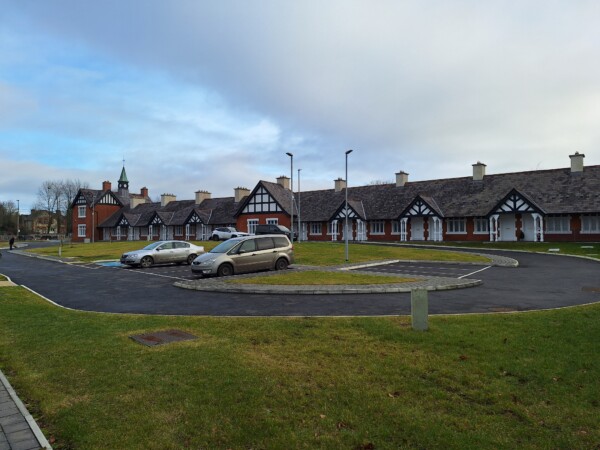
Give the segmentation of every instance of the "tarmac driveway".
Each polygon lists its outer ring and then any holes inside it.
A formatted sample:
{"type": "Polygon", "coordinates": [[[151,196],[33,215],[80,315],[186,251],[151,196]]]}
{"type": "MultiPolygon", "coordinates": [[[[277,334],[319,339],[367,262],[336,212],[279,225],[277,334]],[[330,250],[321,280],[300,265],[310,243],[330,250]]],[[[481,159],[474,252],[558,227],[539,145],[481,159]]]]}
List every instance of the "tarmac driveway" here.
{"type": "MultiPolygon", "coordinates": [[[[271,295],[216,293],[179,289],[172,286],[179,273],[189,278],[189,267],[158,267],[154,270],[126,269],[93,265],[70,265],[4,252],[0,262],[0,272],[8,276],[16,283],[27,287],[62,306],[79,310],[121,313],[233,316],[353,316],[402,315],[410,313],[410,294],[314,295],[271,295]]],[[[518,311],[563,307],[600,301],[600,265],[597,261],[551,255],[487,251],[517,259],[521,265],[517,268],[492,267],[467,276],[484,281],[482,286],[450,291],[431,292],[429,296],[429,309],[431,314],[449,314],[483,312],[518,311]]],[[[409,270],[398,265],[398,273],[409,270]]],[[[410,263],[412,269],[424,263],[410,263]]]]}

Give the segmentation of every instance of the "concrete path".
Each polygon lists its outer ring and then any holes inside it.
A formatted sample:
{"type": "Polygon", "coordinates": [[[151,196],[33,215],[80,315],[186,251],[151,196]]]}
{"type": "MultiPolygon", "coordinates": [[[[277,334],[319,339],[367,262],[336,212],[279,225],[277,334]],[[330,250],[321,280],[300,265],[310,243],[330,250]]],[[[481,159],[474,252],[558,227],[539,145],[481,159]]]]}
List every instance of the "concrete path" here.
{"type": "Polygon", "coordinates": [[[46,439],[35,421],[29,413],[2,372],[0,370],[0,450],[37,450],[41,448],[48,449],[52,448],[46,439]]]}

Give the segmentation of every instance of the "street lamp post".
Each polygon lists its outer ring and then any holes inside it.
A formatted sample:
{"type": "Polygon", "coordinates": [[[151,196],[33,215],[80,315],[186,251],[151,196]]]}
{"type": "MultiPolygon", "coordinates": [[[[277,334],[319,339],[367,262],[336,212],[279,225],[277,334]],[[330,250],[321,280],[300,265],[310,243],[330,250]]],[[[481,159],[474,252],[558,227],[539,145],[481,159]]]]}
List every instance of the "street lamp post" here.
{"type": "Polygon", "coordinates": [[[345,238],[345,254],[346,262],[350,261],[349,260],[348,237],[348,155],[354,150],[350,149],[345,152],[345,177],[346,181],[345,192],[345,230],[344,234],[345,238]]]}
{"type": "Polygon", "coordinates": [[[301,242],[302,238],[301,215],[300,190],[301,192],[300,185],[300,173],[302,169],[299,168],[298,171],[298,215],[297,213],[298,219],[298,234],[299,232],[298,242],[301,242]]]}
{"type": "Polygon", "coordinates": [[[293,243],[294,233],[294,207],[293,176],[293,154],[290,152],[286,152],[286,153],[290,158],[291,167],[290,171],[291,177],[291,190],[290,188],[291,196],[291,240],[293,243]]]}
{"type": "Polygon", "coordinates": [[[17,200],[17,239],[19,238],[20,226],[20,202],[18,198],[17,200]]]}

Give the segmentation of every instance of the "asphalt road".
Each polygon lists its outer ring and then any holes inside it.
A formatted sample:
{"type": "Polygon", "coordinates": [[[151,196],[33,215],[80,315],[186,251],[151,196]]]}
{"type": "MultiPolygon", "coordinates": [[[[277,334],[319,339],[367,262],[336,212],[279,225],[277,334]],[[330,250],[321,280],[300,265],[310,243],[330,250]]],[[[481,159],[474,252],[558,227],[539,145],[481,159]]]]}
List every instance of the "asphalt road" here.
{"type": "MultiPolygon", "coordinates": [[[[128,269],[90,265],[70,265],[14,254],[3,250],[0,260],[0,273],[7,275],[16,283],[27,287],[62,306],[80,310],[119,313],[232,316],[366,316],[410,314],[410,294],[330,295],[268,295],[213,293],[175,288],[173,282],[181,278],[190,278],[189,266],[167,266],[148,269],[128,269]]],[[[563,307],[600,301],[600,263],[578,258],[510,252],[492,252],[517,259],[520,263],[519,268],[512,268],[458,265],[454,266],[419,263],[402,263],[371,269],[376,271],[385,270],[400,273],[416,273],[473,278],[483,280],[483,286],[465,289],[429,293],[429,310],[431,314],[446,314],[519,311],[563,307]],[[468,273],[484,269],[472,275],[468,273]]]]}

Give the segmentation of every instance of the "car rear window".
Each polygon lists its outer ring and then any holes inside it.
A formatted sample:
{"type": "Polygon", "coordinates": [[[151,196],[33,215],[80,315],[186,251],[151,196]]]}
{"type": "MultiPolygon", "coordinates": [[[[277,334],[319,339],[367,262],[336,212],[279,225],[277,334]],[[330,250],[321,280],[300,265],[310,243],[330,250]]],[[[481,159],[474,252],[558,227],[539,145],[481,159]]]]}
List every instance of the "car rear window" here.
{"type": "Polygon", "coordinates": [[[289,240],[282,236],[280,237],[278,236],[273,238],[275,245],[276,248],[285,247],[287,247],[289,244],[289,240]]]}
{"type": "Polygon", "coordinates": [[[260,238],[256,240],[257,242],[257,250],[265,250],[274,248],[274,246],[273,239],[269,237],[265,238],[260,238]]]}

